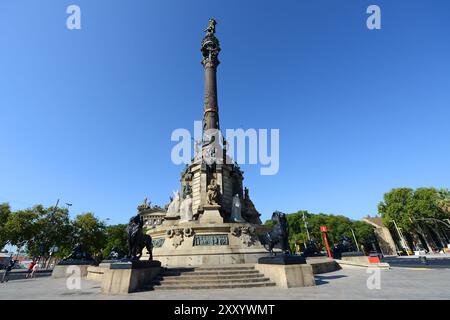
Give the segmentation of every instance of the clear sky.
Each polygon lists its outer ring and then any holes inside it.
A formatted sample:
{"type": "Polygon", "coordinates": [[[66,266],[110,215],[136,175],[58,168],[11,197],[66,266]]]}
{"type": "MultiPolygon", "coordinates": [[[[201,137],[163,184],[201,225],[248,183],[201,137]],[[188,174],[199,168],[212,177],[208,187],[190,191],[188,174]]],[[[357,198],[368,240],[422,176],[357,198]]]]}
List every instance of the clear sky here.
{"type": "Polygon", "coordinates": [[[170,152],[175,143],[169,139],[175,128],[193,129],[193,121],[202,118],[203,78],[200,45],[208,19],[212,16],[218,20],[217,32],[222,48],[218,73],[219,101],[222,128],[278,128],[280,132],[280,170],[276,176],[260,176],[260,166],[242,166],[253,201],[266,220],[274,209],[292,213],[300,209],[346,215],[355,219],[374,213],[384,193],[394,187],[449,187],[450,139],[450,1],[314,0],[247,1],[153,0],[20,0],[12,1],[0,0],[0,202],[9,202],[15,210],[39,203],[50,206],[58,199],[72,203],[71,214],[90,211],[112,223],[125,223],[146,195],[155,204],[165,205],[172,191],[178,188],[182,167],[171,163],[170,152]],[[366,8],[371,4],[380,5],[382,14],[382,30],[369,31],[366,26],[366,8]],[[82,30],[68,30],[66,8],[71,4],[80,5],[82,14],[82,30]]]}

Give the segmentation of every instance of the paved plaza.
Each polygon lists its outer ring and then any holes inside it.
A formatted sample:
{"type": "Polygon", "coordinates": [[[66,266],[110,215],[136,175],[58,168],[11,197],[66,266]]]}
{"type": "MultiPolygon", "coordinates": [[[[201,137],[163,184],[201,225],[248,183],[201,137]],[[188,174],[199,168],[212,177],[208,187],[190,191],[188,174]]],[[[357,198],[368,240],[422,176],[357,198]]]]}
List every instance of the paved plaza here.
{"type": "Polygon", "coordinates": [[[159,290],[140,292],[124,295],[107,296],[100,293],[100,283],[82,279],[81,290],[67,290],[65,279],[53,279],[49,277],[43,277],[30,280],[14,280],[7,283],[0,284],[0,299],[71,299],[75,300],[86,299],[125,299],[148,300],[187,299],[197,300],[220,299],[232,300],[251,299],[340,299],[350,300],[371,299],[450,299],[450,269],[417,268],[393,268],[389,270],[381,270],[381,288],[371,290],[367,288],[367,280],[370,275],[365,268],[345,269],[316,276],[316,287],[282,289],[274,287],[266,288],[232,289],[200,290],[159,290]]]}

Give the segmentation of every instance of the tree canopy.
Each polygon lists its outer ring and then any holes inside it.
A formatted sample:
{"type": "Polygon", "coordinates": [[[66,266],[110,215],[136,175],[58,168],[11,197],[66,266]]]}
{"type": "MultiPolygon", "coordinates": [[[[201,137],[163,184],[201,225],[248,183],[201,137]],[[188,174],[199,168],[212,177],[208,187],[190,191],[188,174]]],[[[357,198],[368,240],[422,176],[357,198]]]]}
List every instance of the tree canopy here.
{"type": "Polygon", "coordinates": [[[8,235],[6,233],[5,225],[8,220],[11,213],[10,207],[9,204],[3,203],[1,204],[0,205],[0,249],[1,249],[8,243],[9,239],[8,235]]]}
{"type": "Polygon", "coordinates": [[[39,257],[48,258],[51,252],[57,257],[63,257],[68,255],[77,242],[83,244],[89,252],[95,256],[101,255],[103,253],[107,255],[112,247],[117,247],[125,252],[127,243],[126,224],[107,226],[92,213],[85,213],[77,215],[72,221],[67,208],[46,207],[39,205],[24,210],[12,211],[7,203],[0,204],[0,249],[9,244],[21,248],[32,257],[39,257]]]}
{"type": "Polygon", "coordinates": [[[415,222],[424,219],[436,219],[441,220],[450,218],[450,193],[447,189],[423,188],[412,189],[410,188],[396,188],[384,194],[384,200],[378,204],[378,210],[382,217],[383,223],[391,229],[393,226],[393,221],[395,221],[399,227],[408,232],[414,231],[417,225],[415,222]]]}
{"type": "Polygon", "coordinates": [[[74,238],[76,239],[76,242],[83,244],[88,251],[95,255],[100,254],[106,243],[106,225],[97,218],[95,217],[93,213],[85,213],[85,214],[76,215],[73,225],[74,238]]]}
{"type": "Polygon", "coordinates": [[[449,230],[443,230],[441,223],[450,218],[450,193],[447,189],[425,188],[419,188],[415,189],[407,188],[395,188],[384,194],[384,200],[378,204],[378,209],[380,214],[385,225],[392,230],[394,229],[394,221],[399,228],[402,229],[407,241],[416,249],[420,249],[420,245],[425,244],[429,250],[433,249],[437,249],[441,246],[445,245],[443,235],[449,230]]]}
{"type": "MultiPolygon", "coordinates": [[[[287,218],[289,225],[290,232],[289,237],[289,242],[292,250],[295,250],[295,243],[305,243],[308,239],[303,217],[304,214],[308,229],[311,239],[316,240],[324,246],[322,233],[320,231],[320,226],[325,225],[328,230],[327,235],[330,247],[331,246],[339,241],[342,236],[347,236],[354,243],[352,231],[353,230],[357,241],[359,245],[369,249],[374,237],[373,227],[366,223],[361,221],[354,221],[347,217],[341,215],[323,214],[325,213],[314,214],[307,211],[300,211],[291,214],[287,214],[287,218]]],[[[271,220],[266,221],[266,225],[270,225],[272,224],[271,220]]]]}
{"type": "Polygon", "coordinates": [[[103,250],[103,255],[105,256],[109,255],[111,249],[115,247],[119,249],[122,253],[126,253],[128,251],[127,242],[127,224],[118,224],[116,225],[106,226],[106,244],[103,250]]]}

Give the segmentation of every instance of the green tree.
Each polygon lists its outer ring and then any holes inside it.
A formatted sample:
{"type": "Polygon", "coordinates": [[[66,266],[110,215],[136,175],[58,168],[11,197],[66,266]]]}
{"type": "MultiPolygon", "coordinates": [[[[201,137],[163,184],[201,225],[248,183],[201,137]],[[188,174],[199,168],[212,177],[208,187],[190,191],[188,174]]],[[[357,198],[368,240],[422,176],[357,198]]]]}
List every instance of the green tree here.
{"type": "Polygon", "coordinates": [[[109,255],[110,252],[113,247],[117,247],[120,250],[125,254],[128,250],[127,243],[127,224],[119,224],[106,227],[106,243],[105,247],[103,251],[103,255],[105,256],[109,255]]]}
{"type": "Polygon", "coordinates": [[[369,250],[370,251],[372,247],[372,243],[376,240],[374,227],[367,223],[362,221],[353,221],[352,223],[352,227],[355,233],[356,238],[360,246],[363,245],[365,249],[369,250]]]}
{"type": "MultiPolygon", "coordinates": [[[[328,230],[327,235],[330,246],[340,241],[342,236],[347,236],[354,243],[352,231],[353,228],[359,245],[363,244],[366,248],[370,248],[370,244],[374,238],[374,231],[372,226],[360,221],[354,221],[342,215],[334,215],[321,213],[317,214],[313,214],[306,211],[298,211],[298,212],[287,215],[290,230],[289,239],[291,250],[295,251],[295,245],[299,243],[305,243],[308,239],[303,216],[305,217],[310,237],[322,244],[322,248],[325,249],[325,245],[323,242],[323,235],[320,231],[320,226],[325,225],[328,230]]],[[[269,220],[264,224],[271,226],[272,222],[269,220]]]]}
{"type": "Polygon", "coordinates": [[[444,219],[449,219],[450,217],[450,191],[447,189],[439,189],[437,192],[437,205],[441,212],[441,217],[444,219]]]}
{"type": "Polygon", "coordinates": [[[73,222],[73,240],[72,244],[80,243],[84,245],[89,252],[96,256],[101,254],[101,251],[104,247],[106,243],[106,234],[105,230],[106,228],[105,224],[101,221],[92,213],[84,213],[76,216],[73,222]]]}
{"type": "Polygon", "coordinates": [[[412,230],[412,226],[411,213],[409,210],[411,209],[411,204],[414,194],[414,190],[410,188],[396,188],[384,194],[384,201],[379,203],[378,210],[382,217],[383,224],[392,230],[393,226],[393,221],[395,221],[400,228],[407,232],[412,230]]]}
{"type": "Polygon", "coordinates": [[[436,219],[441,220],[449,217],[447,210],[450,197],[448,190],[444,189],[438,190],[434,188],[418,188],[414,190],[410,188],[397,188],[387,192],[384,196],[384,201],[379,204],[378,208],[379,212],[382,216],[383,222],[388,228],[393,229],[393,220],[397,222],[398,227],[402,229],[404,234],[410,236],[414,248],[418,248],[422,238],[429,249],[437,246],[430,234],[430,231],[435,229],[435,234],[442,239],[441,233],[435,224],[436,219]]]}
{"type": "Polygon", "coordinates": [[[54,255],[60,257],[69,250],[72,242],[71,236],[72,232],[72,227],[67,209],[63,208],[57,208],[53,207],[45,208],[41,205],[38,205],[32,208],[38,214],[38,218],[35,223],[35,233],[33,238],[28,243],[27,247],[29,255],[42,257],[46,259],[50,256],[50,252],[53,247],[60,248],[54,255]]]}
{"type": "Polygon", "coordinates": [[[0,250],[4,248],[4,247],[9,241],[5,227],[5,225],[7,222],[11,213],[10,207],[8,203],[4,203],[0,204],[0,250]]]}
{"type": "Polygon", "coordinates": [[[16,246],[20,248],[24,247],[29,241],[33,239],[35,235],[37,230],[36,226],[36,222],[39,217],[39,215],[35,210],[31,209],[27,209],[11,212],[3,228],[6,237],[11,245],[16,246]]]}

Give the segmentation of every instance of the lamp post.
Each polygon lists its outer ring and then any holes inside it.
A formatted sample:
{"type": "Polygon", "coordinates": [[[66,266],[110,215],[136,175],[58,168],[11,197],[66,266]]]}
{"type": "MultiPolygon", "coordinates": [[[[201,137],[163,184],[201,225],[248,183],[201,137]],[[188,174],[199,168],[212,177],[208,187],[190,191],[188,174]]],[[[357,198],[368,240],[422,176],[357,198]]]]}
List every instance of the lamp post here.
{"type": "Polygon", "coordinates": [[[46,266],[45,265],[46,270],[47,268],[48,270],[51,263],[52,258],[54,253],[55,253],[60,249],[56,246],[52,246],[49,253],[50,257],[48,262],[46,266]]]}
{"type": "Polygon", "coordinates": [[[392,220],[397,231],[399,235],[400,241],[408,256],[411,254],[409,254],[409,250],[408,246],[407,246],[402,234],[395,221],[396,220],[392,220]]]}
{"type": "MultiPolygon", "coordinates": [[[[46,265],[47,270],[50,264],[54,253],[58,251],[60,249],[55,245],[53,245],[50,250],[49,253],[50,256],[46,265]]],[[[54,218],[59,205],[60,199],[57,199],[57,201],[50,215],[50,220],[53,224],[54,221],[54,218]]],[[[69,209],[72,205],[72,203],[68,203],[66,202],[65,204],[67,208],[68,212],[69,210],[69,209]]]]}
{"type": "Polygon", "coordinates": [[[307,237],[309,241],[311,240],[308,228],[308,225],[306,219],[305,214],[306,213],[302,212],[303,216],[303,219],[305,228],[307,235],[307,237]]]}
{"type": "Polygon", "coordinates": [[[360,251],[359,245],[356,238],[354,231],[351,227],[350,229],[351,231],[356,245],[357,251],[360,251]]]}

